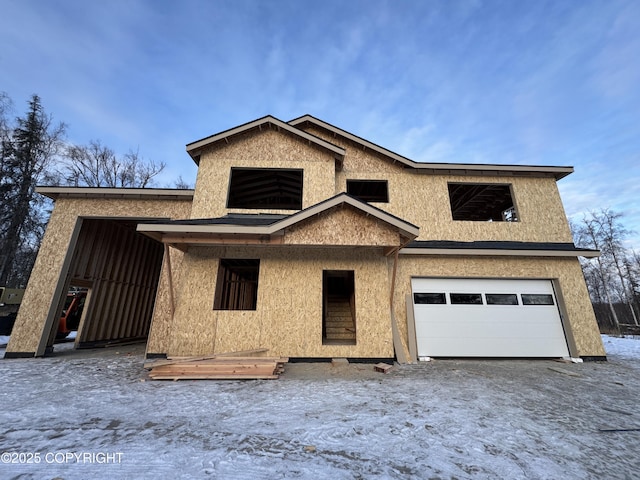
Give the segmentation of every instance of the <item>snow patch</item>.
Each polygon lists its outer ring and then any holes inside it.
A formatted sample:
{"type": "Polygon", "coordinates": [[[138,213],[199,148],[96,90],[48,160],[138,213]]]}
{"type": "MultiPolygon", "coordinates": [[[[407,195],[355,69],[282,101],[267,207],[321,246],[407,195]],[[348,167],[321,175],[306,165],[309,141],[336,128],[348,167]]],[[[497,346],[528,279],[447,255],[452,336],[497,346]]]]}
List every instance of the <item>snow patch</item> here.
{"type": "Polygon", "coordinates": [[[55,354],[47,358],[0,360],[0,425],[0,452],[70,453],[120,454],[121,462],[104,464],[71,462],[30,464],[6,463],[0,465],[2,478],[223,478],[227,479],[284,478],[312,479],[533,478],[631,478],[637,475],[637,436],[640,420],[635,414],[640,391],[640,343],[638,339],[603,336],[610,362],[565,363],[561,369],[574,375],[558,375],[556,363],[544,360],[435,360],[414,365],[396,365],[386,376],[375,372],[372,365],[289,364],[278,381],[150,381],[144,368],[142,346],[115,347],[93,351],[74,351],[72,342],[55,345],[55,354]]]}

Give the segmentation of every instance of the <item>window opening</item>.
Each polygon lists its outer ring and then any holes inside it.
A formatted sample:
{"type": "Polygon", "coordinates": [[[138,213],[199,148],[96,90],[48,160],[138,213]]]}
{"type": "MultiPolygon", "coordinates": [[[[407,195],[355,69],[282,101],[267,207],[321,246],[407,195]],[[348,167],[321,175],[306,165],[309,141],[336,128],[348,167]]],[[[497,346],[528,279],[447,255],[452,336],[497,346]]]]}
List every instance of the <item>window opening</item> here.
{"type": "Polygon", "coordinates": [[[295,210],[302,210],[303,169],[267,169],[245,168],[232,168],[230,180],[227,208],[262,209],[295,210]]]}
{"type": "Polygon", "coordinates": [[[446,304],[446,298],[445,293],[414,293],[414,304],[446,304]]]}
{"type": "Polygon", "coordinates": [[[347,193],[365,202],[375,202],[388,203],[389,200],[388,195],[388,182],[385,180],[347,180],[347,193]]]}
{"type": "Polygon", "coordinates": [[[257,302],[257,294],[259,270],[259,260],[253,259],[248,260],[242,259],[221,259],[218,271],[214,304],[214,310],[256,310],[257,302]]]}
{"type": "Polygon", "coordinates": [[[522,294],[521,296],[523,305],[554,305],[553,296],[549,294],[522,294]]]}
{"type": "Polygon", "coordinates": [[[456,293],[451,293],[450,296],[451,304],[470,305],[482,305],[483,303],[481,294],[456,293]]]}
{"type": "Polygon", "coordinates": [[[485,294],[486,301],[487,305],[518,305],[518,299],[516,294],[485,294]]]}
{"type": "Polygon", "coordinates": [[[449,196],[453,220],[476,221],[496,221],[515,222],[519,220],[513,199],[510,184],[482,184],[460,183],[448,183],[449,196]]]}

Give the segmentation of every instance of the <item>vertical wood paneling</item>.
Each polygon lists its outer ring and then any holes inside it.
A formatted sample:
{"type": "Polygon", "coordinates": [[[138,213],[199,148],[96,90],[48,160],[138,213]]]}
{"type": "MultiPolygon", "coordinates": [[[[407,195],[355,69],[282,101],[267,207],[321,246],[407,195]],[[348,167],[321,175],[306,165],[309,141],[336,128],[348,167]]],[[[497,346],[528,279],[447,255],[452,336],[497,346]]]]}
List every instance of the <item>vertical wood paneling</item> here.
{"type": "Polygon", "coordinates": [[[71,267],[71,281],[80,279],[91,281],[93,286],[92,300],[88,306],[86,320],[80,333],[78,342],[80,346],[89,343],[147,336],[150,324],[152,308],[162,259],[162,246],[150,239],[136,233],[132,228],[112,220],[85,219],[71,267]]]}

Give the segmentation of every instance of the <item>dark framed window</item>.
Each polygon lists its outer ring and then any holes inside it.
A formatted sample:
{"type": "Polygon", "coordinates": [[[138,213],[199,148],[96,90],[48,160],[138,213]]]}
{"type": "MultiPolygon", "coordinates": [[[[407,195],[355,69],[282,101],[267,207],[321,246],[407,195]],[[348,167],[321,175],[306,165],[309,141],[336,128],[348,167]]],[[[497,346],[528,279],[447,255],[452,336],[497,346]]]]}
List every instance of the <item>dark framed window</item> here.
{"type": "Polygon", "coordinates": [[[389,202],[388,189],[388,182],[385,180],[347,180],[347,193],[365,202],[376,202],[387,203],[389,202]]]}
{"type": "Polygon", "coordinates": [[[486,301],[487,305],[518,305],[518,299],[516,294],[485,294],[486,301]]]}
{"type": "Polygon", "coordinates": [[[214,310],[256,310],[257,304],[257,295],[259,271],[259,260],[255,259],[221,259],[219,266],[216,285],[216,291],[214,301],[214,310]]]}
{"type": "Polygon", "coordinates": [[[414,304],[446,304],[446,297],[445,293],[414,293],[414,304]]]}
{"type": "Polygon", "coordinates": [[[295,210],[302,210],[303,174],[303,169],[271,169],[249,168],[231,168],[227,208],[262,209],[295,210]]]}
{"type": "Polygon", "coordinates": [[[553,295],[547,294],[521,294],[522,301],[523,305],[554,305],[553,295]]]}
{"type": "Polygon", "coordinates": [[[458,293],[450,293],[450,298],[451,304],[468,305],[483,305],[482,295],[480,294],[458,293]]]}
{"type": "Polygon", "coordinates": [[[453,220],[474,221],[499,221],[514,222],[519,221],[510,184],[505,184],[448,183],[448,189],[453,220]]]}

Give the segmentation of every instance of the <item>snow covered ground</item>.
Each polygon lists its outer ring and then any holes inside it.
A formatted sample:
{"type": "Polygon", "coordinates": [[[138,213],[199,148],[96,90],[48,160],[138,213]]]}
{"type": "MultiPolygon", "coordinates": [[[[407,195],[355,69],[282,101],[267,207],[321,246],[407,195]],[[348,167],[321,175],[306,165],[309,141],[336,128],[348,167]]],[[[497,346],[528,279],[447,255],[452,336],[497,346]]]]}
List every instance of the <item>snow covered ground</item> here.
{"type": "Polygon", "coordinates": [[[523,360],[438,360],[418,365],[396,366],[388,375],[374,372],[371,365],[290,364],[278,381],[201,381],[163,382],[147,380],[140,346],[85,352],[70,351],[71,344],[58,345],[56,355],[42,359],[0,360],[0,479],[185,478],[240,479],[283,478],[316,479],[496,479],[598,479],[635,478],[640,470],[640,339],[603,337],[610,361],[578,364],[523,360]]]}

